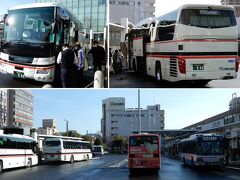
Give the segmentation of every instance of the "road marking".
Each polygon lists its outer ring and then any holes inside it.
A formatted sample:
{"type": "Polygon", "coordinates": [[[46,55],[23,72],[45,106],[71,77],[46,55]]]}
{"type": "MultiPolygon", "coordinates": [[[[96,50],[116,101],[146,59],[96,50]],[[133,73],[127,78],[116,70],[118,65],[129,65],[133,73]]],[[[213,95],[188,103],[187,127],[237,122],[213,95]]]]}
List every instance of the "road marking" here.
{"type": "Polygon", "coordinates": [[[111,162],[110,162],[106,164],[105,164],[99,168],[103,168],[107,167],[112,164],[119,161],[120,160],[116,160],[111,162]]]}
{"type": "Polygon", "coordinates": [[[240,170],[240,168],[234,167],[226,166],[226,168],[237,170],[240,170]]]}
{"type": "Polygon", "coordinates": [[[126,162],[127,164],[128,159],[125,159],[121,161],[120,162],[110,166],[108,167],[114,168],[123,166],[126,162]]]}

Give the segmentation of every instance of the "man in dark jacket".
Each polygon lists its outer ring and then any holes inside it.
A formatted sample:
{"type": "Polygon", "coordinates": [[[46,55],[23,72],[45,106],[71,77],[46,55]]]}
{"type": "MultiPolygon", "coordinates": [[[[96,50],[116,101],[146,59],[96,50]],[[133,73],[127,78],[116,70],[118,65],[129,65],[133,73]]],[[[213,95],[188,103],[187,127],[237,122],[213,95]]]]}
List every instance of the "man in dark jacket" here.
{"type": "Polygon", "coordinates": [[[104,48],[101,46],[99,44],[97,40],[94,40],[93,43],[93,47],[89,52],[89,54],[92,54],[93,62],[94,69],[94,73],[98,70],[102,71],[101,70],[101,66],[104,65],[105,65],[105,60],[106,62],[105,56],[106,54],[104,48]]]}
{"type": "Polygon", "coordinates": [[[62,49],[63,51],[59,53],[57,60],[57,63],[60,64],[61,68],[61,76],[62,84],[63,88],[67,88],[72,87],[72,75],[74,64],[73,66],[74,62],[75,58],[76,58],[74,53],[72,49],[71,48],[70,50],[68,45],[63,45],[62,49]]]}

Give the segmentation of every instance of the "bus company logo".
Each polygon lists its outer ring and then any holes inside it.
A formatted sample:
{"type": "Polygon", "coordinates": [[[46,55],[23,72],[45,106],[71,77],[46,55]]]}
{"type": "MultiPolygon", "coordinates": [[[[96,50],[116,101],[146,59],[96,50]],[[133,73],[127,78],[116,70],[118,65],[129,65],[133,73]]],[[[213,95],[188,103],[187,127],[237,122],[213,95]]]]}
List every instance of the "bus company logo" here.
{"type": "Polygon", "coordinates": [[[110,106],[123,106],[125,104],[123,103],[112,102],[111,101],[110,106]]]}

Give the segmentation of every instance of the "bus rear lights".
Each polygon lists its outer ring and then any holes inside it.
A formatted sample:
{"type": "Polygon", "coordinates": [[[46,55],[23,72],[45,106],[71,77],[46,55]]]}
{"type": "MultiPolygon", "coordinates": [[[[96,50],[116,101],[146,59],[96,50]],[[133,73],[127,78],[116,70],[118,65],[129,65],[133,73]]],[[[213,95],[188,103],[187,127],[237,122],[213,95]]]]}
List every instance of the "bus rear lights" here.
{"type": "Polygon", "coordinates": [[[178,62],[179,68],[180,73],[185,74],[186,74],[186,63],[185,59],[182,58],[178,58],[178,62]]]}
{"type": "Polygon", "coordinates": [[[49,74],[49,70],[37,70],[37,74],[49,74]]]}

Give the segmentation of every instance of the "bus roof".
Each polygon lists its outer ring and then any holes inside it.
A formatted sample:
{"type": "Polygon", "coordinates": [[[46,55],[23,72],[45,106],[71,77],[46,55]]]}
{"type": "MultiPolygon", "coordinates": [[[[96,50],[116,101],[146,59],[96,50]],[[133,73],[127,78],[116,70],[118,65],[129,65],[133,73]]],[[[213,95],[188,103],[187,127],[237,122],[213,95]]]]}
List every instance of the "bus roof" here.
{"type": "Polygon", "coordinates": [[[206,8],[210,7],[210,8],[225,9],[229,9],[234,10],[234,7],[233,6],[225,5],[221,5],[207,4],[186,4],[181,6],[177,9],[182,9],[195,8],[193,9],[198,8],[206,8]]]}
{"type": "Polygon", "coordinates": [[[145,133],[142,133],[138,134],[133,134],[129,135],[129,137],[133,137],[136,136],[134,137],[141,136],[160,136],[157,134],[153,134],[145,133]]]}
{"type": "Polygon", "coordinates": [[[25,9],[33,8],[46,7],[57,7],[55,6],[63,7],[62,5],[55,3],[30,3],[32,4],[27,4],[16,6],[12,8],[8,9],[10,10],[25,9]]]}
{"type": "Polygon", "coordinates": [[[17,138],[28,139],[36,141],[31,137],[27,136],[18,134],[0,134],[0,137],[12,137],[17,138]]]}
{"type": "Polygon", "coordinates": [[[188,138],[186,138],[179,141],[181,142],[192,141],[197,139],[197,137],[205,137],[209,136],[207,137],[213,136],[218,137],[222,137],[222,135],[218,135],[214,133],[209,133],[207,134],[194,134],[192,135],[188,138]]]}

